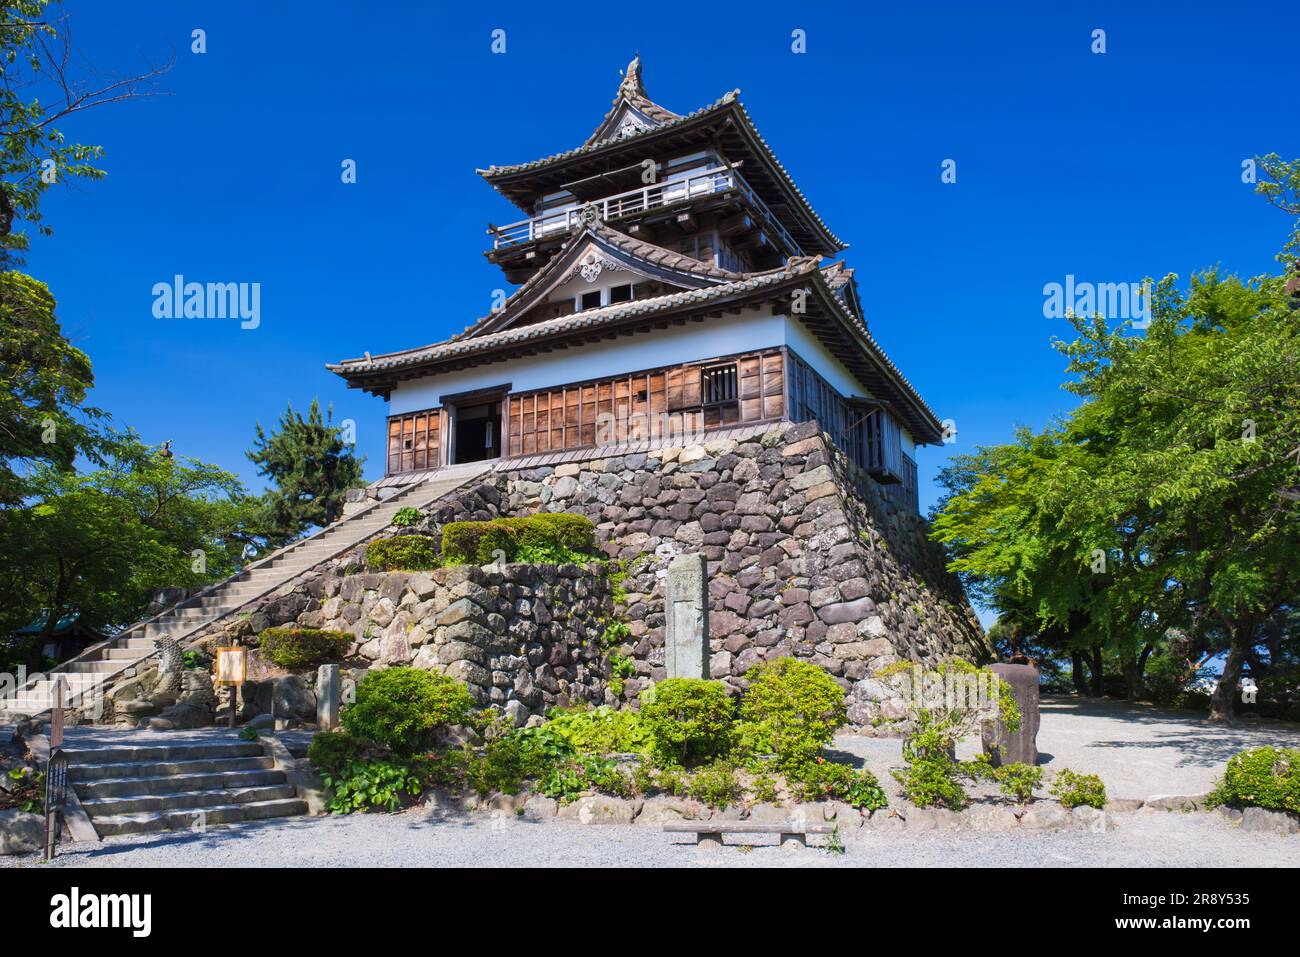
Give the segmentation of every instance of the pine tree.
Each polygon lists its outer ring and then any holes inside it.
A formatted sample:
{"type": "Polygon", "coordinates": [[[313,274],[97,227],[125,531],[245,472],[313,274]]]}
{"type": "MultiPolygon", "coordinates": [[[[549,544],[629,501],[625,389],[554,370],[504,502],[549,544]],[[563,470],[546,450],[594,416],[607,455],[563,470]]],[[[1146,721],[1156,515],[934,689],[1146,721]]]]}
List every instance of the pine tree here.
{"type": "Polygon", "coordinates": [[[323,417],[318,400],[314,398],[306,419],[289,405],[279,421],[277,430],[268,435],[258,422],[254,448],[246,454],[261,474],[276,484],[266,495],[273,537],[287,542],[313,527],[327,525],[341,517],[346,490],[362,485],[362,462],[344,441],[342,429],[332,423],[332,405],[323,417]]]}

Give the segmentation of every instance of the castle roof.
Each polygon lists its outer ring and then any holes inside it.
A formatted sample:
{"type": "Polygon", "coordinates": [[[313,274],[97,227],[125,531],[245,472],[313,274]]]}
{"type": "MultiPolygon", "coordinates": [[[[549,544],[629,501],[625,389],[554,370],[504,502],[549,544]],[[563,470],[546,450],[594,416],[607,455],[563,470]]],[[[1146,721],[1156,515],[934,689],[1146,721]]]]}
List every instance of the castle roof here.
{"type": "Polygon", "coordinates": [[[806,253],[835,254],[847,245],[830,231],[758,130],[739,99],[739,89],[730,91],[713,103],[685,115],[675,114],[649,100],[642,83],[639,58],[632,60],[616,94],[612,108],[595,132],[579,147],[525,163],[491,166],[476,172],[524,212],[531,214],[536,196],[629,164],[658,148],[720,143],[730,159],[744,164],[746,179],[779,216],[806,253]]]}

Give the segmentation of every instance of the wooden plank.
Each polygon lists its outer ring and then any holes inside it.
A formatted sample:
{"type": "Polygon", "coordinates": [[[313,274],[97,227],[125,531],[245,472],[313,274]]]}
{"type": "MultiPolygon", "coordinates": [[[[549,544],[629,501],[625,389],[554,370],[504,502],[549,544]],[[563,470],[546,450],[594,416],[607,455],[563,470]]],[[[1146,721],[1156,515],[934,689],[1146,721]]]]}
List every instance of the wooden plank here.
{"type": "Polygon", "coordinates": [[[805,823],[793,820],[770,823],[759,823],[748,821],[703,821],[667,823],[662,825],[663,831],[671,833],[738,834],[772,833],[783,834],[828,834],[834,832],[835,826],[830,824],[805,823]]]}

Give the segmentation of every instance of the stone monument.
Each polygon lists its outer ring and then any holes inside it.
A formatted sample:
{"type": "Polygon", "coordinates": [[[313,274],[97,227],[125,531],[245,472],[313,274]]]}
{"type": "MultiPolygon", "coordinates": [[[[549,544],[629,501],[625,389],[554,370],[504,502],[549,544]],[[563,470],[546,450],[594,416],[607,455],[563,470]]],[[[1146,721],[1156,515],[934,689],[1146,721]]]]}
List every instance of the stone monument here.
{"type": "Polygon", "coordinates": [[[668,678],[708,678],[710,652],[708,614],[707,568],[704,556],[699,554],[683,554],[672,560],[667,570],[665,630],[665,664],[668,678]]]}
{"type": "Polygon", "coordinates": [[[338,727],[339,721],[340,694],[341,686],[339,664],[326,664],[319,667],[317,676],[316,695],[317,725],[321,731],[332,730],[338,727]]]}
{"type": "Polygon", "coordinates": [[[1039,728],[1039,672],[1032,665],[1024,664],[996,663],[990,666],[990,670],[1009,685],[1021,713],[1020,729],[1016,732],[1010,732],[999,719],[984,720],[981,730],[983,750],[990,755],[992,764],[996,767],[1004,764],[1021,763],[1033,766],[1037,764],[1036,734],[1039,728]]]}

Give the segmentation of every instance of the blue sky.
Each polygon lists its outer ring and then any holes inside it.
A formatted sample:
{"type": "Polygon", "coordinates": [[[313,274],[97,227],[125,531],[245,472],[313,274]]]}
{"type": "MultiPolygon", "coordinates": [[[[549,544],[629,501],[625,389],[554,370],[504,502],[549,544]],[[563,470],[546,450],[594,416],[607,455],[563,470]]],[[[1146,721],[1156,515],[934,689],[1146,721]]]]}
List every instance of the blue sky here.
{"type": "Polygon", "coordinates": [[[368,478],[381,475],[384,402],[348,389],[322,366],[328,361],[439,341],[488,311],[501,274],[483,258],[486,225],[520,218],[473,169],[529,160],[579,145],[605,114],[627,60],[639,50],[650,96],[678,113],[696,109],[735,87],[763,133],[830,227],[847,241],[874,334],[939,414],[957,422],[957,445],[920,451],[922,509],[936,498],[931,480],[948,454],[1007,439],[1016,423],[1040,426],[1072,405],[1050,339],[1069,327],[1043,317],[1043,285],[1066,277],[1116,283],[1216,264],[1249,275],[1272,269],[1288,224],[1241,182],[1242,159],[1269,151],[1298,157],[1294,4],[1090,3],[828,5],[803,11],[784,3],[719,6],[617,4],[559,12],[545,4],[467,6],[408,3],[67,2],[79,50],[97,67],[127,70],[175,51],[176,65],[161,83],[171,95],[83,113],[63,126],[70,139],[105,145],[106,181],[52,194],[45,211],[55,235],[34,240],[28,268],[57,295],[64,328],[95,363],[93,402],[153,440],[230,469],[261,488],[245,456],[257,420],[270,425],[289,402],[305,407],[315,395],[355,422],[368,478]],[[180,272],[189,280],[261,283],[261,326],[154,319],[151,288],[180,272]],[[339,164],[356,159],[359,182],[344,186],[339,164]],[[507,54],[490,53],[490,33],[506,30],[507,54]],[[189,52],[194,28],[206,30],[207,53],[189,52]],[[790,52],[793,29],[806,30],[807,54],[790,52]],[[1090,53],[1092,30],[1105,29],[1107,53],[1090,53]],[[957,161],[957,183],[941,183],[943,160],[957,161]]]}

